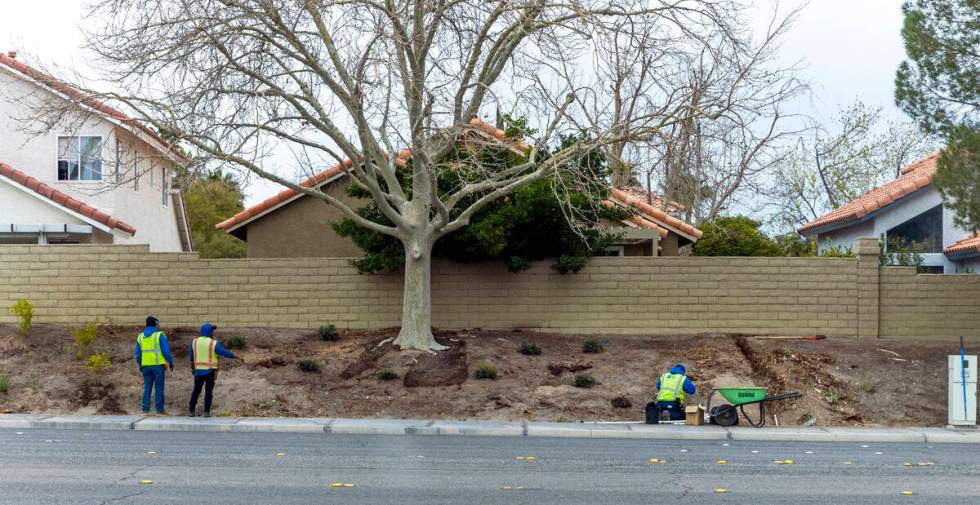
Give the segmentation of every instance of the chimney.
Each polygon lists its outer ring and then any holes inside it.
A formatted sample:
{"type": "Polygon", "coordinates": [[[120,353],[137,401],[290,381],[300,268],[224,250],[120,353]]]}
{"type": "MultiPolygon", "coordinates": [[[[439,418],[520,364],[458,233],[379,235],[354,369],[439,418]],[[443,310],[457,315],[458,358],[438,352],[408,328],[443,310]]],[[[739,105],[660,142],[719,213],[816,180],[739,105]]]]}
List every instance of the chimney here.
{"type": "Polygon", "coordinates": [[[18,53],[16,52],[18,51],[8,51],[7,56],[12,59],[16,59],[18,53]]]}

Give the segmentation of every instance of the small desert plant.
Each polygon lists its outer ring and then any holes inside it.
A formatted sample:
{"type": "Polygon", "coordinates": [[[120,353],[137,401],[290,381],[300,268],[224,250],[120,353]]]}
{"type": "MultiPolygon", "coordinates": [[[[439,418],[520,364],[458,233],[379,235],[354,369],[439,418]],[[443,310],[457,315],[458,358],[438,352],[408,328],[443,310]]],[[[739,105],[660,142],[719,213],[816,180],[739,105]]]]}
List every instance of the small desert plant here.
{"type": "Polygon", "coordinates": [[[377,377],[380,380],[384,381],[393,380],[397,378],[397,373],[393,369],[389,368],[384,368],[378,372],[377,377]]]}
{"type": "Polygon", "coordinates": [[[596,380],[590,375],[575,375],[574,386],[578,388],[590,388],[596,384],[596,380]]]}
{"type": "Polygon", "coordinates": [[[474,375],[475,379],[484,380],[482,379],[496,380],[498,377],[498,373],[497,369],[493,364],[487,363],[481,363],[476,366],[474,375]]]}
{"type": "Polygon", "coordinates": [[[17,315],[19,318],[19,329],[22,334],[27,335],[30,331],[32,327],[33,309],[33,305],[28,299],[23,299],[16,302],[9,310],[13,314],[17,315]]]}
{"type": "Polygon", "coordinates": [[[319,326],[319,336],[320,340],[327,341],[336,341],[338,337],[338,333],[336,327],[332,324],[327,325],[319,326]]]}
{"type": "Polygon", "coordinates": [[[319,372],[321,368],[321,363],[316,358],[309,357],[298,360],[297,365],[299,369],[304,372],[319,372]]]}
{"type": "Polygon", "coordinates": [[[828,404],[833,405],[837,404],[837,403],[841,402],[842,398],[839,392],[835,390],[831,389],[826,392],[824,399],[828,404]]]}
{"type": "Polygon", "coordinates": [[[591,340],[585,340],[582,345],[582,353],[599,353],[603,352],[605,347],[602,343],[597,340],[589,339],[591,340]]]}
{"type": "Polygon", "coordinates": [[[247,340],[245,336],[235,336],[228,338],[225,344],[227,348],[234,349],[242,349],[246,347],[247,340]]]}
{"type": "Polygon", "coordinates": [[[76,356],[80,357],[85,354],[89,347],[95,339],[97,334],[97,325],[94,323],[88,323],[85,326],[71,330],[70,333],[73,337],[77,345],[76,356]]]}
{"type": "Polygon", "coordinates": [[[533,343],[522,343],[519,349],[519,353],[526,355],[540,355],[542,352],[542,348],[539,344],[533,343]]]}
{"type": "Polygon", "coordinates": [[[106,351],[92,354],[85,359],[84,366],[94,374],[98,374],[111,368],[111,359],[106,351]]]}
{"type": "Polygon", "coordinates": [[[9,389],[9,377],[6,375],[0,374],[0,394],[6,393],[9,389]]]}

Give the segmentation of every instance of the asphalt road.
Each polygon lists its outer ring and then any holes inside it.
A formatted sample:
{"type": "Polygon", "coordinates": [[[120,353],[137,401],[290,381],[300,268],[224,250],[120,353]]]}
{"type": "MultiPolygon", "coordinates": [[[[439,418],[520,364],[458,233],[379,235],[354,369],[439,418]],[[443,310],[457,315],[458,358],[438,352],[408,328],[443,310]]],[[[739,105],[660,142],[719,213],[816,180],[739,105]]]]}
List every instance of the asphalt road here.
{"type": "Polygon", "coordinates": [[[964,445],[822,443],[658,441],[434,436],[366,436],[309,434],[35,430],[0,430],[0,504],[331,504],[563,504],[825,504],[980,504],[980,446],[964,445]],[[667,463],[650,463],[651,458],[664,459],[667,463]],[[774,464],[774,460],[788,460],[793,464],[774,464]],[[354,487],[332,487],[333,482],[354,487]]]}

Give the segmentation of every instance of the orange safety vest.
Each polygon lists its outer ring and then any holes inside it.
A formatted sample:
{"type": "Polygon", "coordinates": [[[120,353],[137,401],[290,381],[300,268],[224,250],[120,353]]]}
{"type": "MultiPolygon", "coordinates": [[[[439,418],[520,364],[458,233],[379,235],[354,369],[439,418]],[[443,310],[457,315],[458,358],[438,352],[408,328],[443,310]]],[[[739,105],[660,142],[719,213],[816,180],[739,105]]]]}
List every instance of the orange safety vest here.
{"type": "Polygon", "coordinates": [[[201,336],[196,338],[193,343],[194,357],[194,370],[201,370],[218,369],[217,357],[215,351],[216,341],[210,337],[201,336]]]}

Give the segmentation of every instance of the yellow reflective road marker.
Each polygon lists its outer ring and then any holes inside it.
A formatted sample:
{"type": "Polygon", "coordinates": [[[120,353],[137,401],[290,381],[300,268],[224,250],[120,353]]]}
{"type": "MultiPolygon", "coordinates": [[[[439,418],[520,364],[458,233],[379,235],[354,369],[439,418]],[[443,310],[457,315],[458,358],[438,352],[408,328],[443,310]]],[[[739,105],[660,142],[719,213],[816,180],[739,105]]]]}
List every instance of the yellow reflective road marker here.
{"type": "Polygon", "coordinates": [[[286,453],[284,452],[280,452],[276,453],[277,458],[278,457],[282,457],[286,456],[286,453]]]}
{"type": "Polygon", "coordinates": [[[140,484],[150,485],[148,484],[153,484],[154,482],[155,481],[151,480],[145,479],[147,480],[142,480],[141,479],[140,484]]]}
{"type": "Polygon", "coordinates": [[[331,484],[331,487],[336,488],[338,488],[343,487],[343,483],[337,482],[335,482],[331,484]]]}
{"type": "Polygon", "coordinates": [[[344,486],[342,487],[351,488],[356,486],[352,483],[346,483],[342,485],[344,486]]]}
{"type": "Polygon", "coordinates": [[[535,461],[536,459],[536,457],[532,456],[527,456],[525,459],[528,461],[535,461]]]}
{"type": "Polygon", "coordinates": [[[848,460],[846,460],[842,462],[842,464],[847,465],[852,465],[852,462],[848,460]]]}
{"type": "Polygon", "coordinates": [[[790,465],[794,464],[794,461],[791,459],[787,459],[783,461],[783,464],[790,465]]]}
{"type": "Polygon", "coordinates": [[[415,457],[418,459],[422,459],[426,457],[422,455],[416,455],[415,457]]]}
{"type": "Polygon", "coordinates": [[[925,462],[920,462],[919,461],[918,466],[933,466],[936,464],[933,462],[929,461],[923,461],[925,462]]]}
{"type": "Polygon", "coordinates": [[[156,455],[159,453],[156,451],[147,451],[146,454],[149,455],[154,456],[152,455],[156,455]]]}
{"type": "Polygon", "coordinates": [[[784,463],[783,460],[773,460],[773,464],[775,464],[779,465],[784,463]]]}
{"type": "Polygon", "coordinates": [[[913,491],[901,491],[901,494],[904,495],[912,495],[914,494],[913,491]]]}
{"type": "Polygon", "coordinates": [[[720,465],[724,465],[728,463],[727,462],[726,460],[717,460],[716,463],[720,465]]]}
{"type": "Polygon", "coordinates": [[[911,467],[914,465],[910,462],[906,462],[902,464],[902,466],[907,467],[911,467]]]}
{"type": "Polygon", "coordinates": [[[720,493],[718,494],[726,493],[727,491],[727,489],[723,488],[716,488],[712,491],[714,491],[714,493],[720,493]]]}
{"type": "Polygon", "coordinates": [[[513,487],[511,486],[505,486],[501,489],[508,491],[513,489],[513,487]]]}

